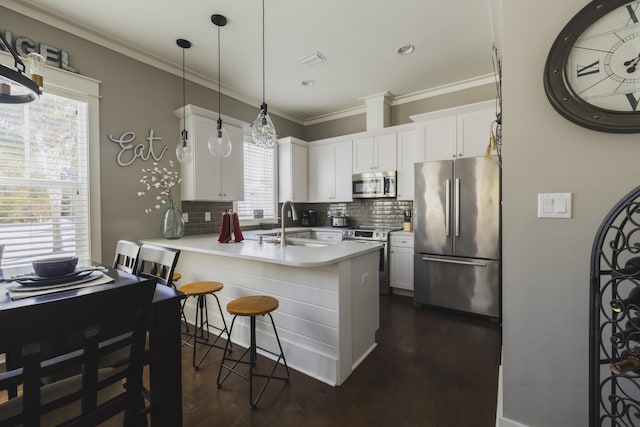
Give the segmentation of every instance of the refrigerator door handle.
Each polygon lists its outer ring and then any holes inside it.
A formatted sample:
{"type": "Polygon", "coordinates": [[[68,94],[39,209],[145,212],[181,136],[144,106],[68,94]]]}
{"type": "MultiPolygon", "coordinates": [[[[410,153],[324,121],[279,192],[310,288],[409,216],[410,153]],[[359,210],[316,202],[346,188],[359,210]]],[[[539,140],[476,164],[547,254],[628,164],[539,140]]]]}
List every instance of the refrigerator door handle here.
{"type": "Polygon", "coordinates": [[[450,222],[451,214],[451,180],[446,178],[445,183],[445,232],[447,237],[451,237],[451,226],[450,222]]]}
{"type": "Polygon", "coordinates": [[[455,205],[454,209],[455,221],[455,237],[460,237],[460,178],[455,178],[455,205]]]}
{"type": "Polygon", "coordinates": [[[488,266],[486,262],[478,261],[466,261],[451,259],[447,259],[437,258],[425,256],[426,257],[422,257],[422,260],[425,261],[437,262],[446,263],[466,265],[473,266],[484,267],[488,266]]]}

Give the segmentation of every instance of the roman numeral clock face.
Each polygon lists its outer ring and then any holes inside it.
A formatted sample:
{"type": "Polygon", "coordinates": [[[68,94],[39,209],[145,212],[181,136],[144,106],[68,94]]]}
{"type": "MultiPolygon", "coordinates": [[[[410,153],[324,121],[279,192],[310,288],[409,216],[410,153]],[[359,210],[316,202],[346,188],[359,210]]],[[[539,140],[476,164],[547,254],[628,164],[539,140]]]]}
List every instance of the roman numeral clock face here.
{"type": "Polygon", "coordinates": [[[599,131],[623,133],[640,132],[640,1],[616,0],[612,1],[600,0],[591,2],[576,15],[564,28],[554,43],[548,56],[544,74],[545,91],[550,102],[559,113],[576,124],[599,131]]]}

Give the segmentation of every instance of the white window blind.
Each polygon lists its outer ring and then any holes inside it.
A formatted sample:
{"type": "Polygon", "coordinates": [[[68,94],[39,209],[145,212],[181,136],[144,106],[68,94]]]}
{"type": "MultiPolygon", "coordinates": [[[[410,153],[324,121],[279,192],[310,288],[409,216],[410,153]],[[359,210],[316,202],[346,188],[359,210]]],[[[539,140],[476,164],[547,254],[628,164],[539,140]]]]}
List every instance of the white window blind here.
{"type": "Polygon", "coordinates": [[[85,102],[45,93],[38,101],[20,105],[0,104],[0,243],[5,244],[2,266],[29,264],[33,258],[45,256],[75,255],[82,259],[89,259],[90,254],[89,235],[89,207],[88,180],[87,103],[85,102]]]}
{"type": "Polygon", "coordinates": [[[244,146],[244,201],[237,202],[237,210],[239,218],[250,219],[254,218],[254,210],[258,209],[263,211],[264,218],[275,218],[275,149],[266,149],[258,147],[250,138],[245,137],[244,146]]]}

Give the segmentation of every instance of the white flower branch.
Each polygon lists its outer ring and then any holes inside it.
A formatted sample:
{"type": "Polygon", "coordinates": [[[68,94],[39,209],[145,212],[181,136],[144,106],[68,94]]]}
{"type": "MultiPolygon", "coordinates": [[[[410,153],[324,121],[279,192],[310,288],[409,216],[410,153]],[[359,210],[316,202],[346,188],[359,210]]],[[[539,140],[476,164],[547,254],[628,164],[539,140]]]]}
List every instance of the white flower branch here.
{"type": "MultiPolygon", "coordinates": [[[[160,168],[157,162],[153,162],[153,167],[148,169],[142,168],[143,176],[140,181],[146,189],[137,193],[140,197],[145,196],[148,192],[157,190],[158,194],[155,198],[157,202],[154,206],[155,209],[159,209],[168,202],[173,202],[173,197],[171,190],[174,186],[180,183],[181,179],[177,170],[173,170],[173,161],[169,161],[169,168],[164,167],[160,168]]],[[[150,208],[146,208],[144,212],[149,213],[154,210],[150,208]]]]}

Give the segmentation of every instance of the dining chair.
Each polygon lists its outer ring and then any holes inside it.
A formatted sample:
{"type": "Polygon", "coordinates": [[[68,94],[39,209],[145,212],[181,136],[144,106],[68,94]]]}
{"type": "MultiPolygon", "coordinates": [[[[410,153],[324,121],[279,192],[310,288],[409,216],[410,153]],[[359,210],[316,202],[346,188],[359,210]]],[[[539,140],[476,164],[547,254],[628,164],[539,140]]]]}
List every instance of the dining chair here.
{"type": "Polygon", "coordinates": [[[0,390],[22,385],[22,394],[0,404],[0,425],[22,425],[26,427],[57,425],[116,425],[135,426],[144,425],[142,391],[143,383],[142,376],[147,314],[155,289],[155,278],[125,286],[121,286],[87,294],[79,294],[71,298],[59,298],[40,304],[27,305],[17,310],[0,310],[0,324],[12,326],[0,329],[0,352],[15,353],[5,372],[0,373],[0,390]],[[116,368],[99,368],[98,359],[115,351],[121,352],[123,348],[128,349],[126,363],[116,368]],[[42,377],[62,377],[51,382],[42,382],[42,377]],[[40,322],[27,321],[34,318],[56,320],[40,322]],[[48,346],[52,338],[58,344],[54,347],[48,346]],[[80,373],[70,376],[65,374],[71,370],[80,373]]]}
{"type": "Polygon", "coordinates": [[[129,273],[134,273],[140,248],[138,243],[126,240],[118,240],[116,247],[113,265],[115,269],[129,273]]]}
{"type": "Polygon", "coordinates": [[[168,248],[147,244],[141,245],[138,255],[136,267],[133,273],[139,276],[152,276],[157,277],[159,283],[168,286],[172,286],[172,281],[176,266],[181,251],[168,248]]]}

